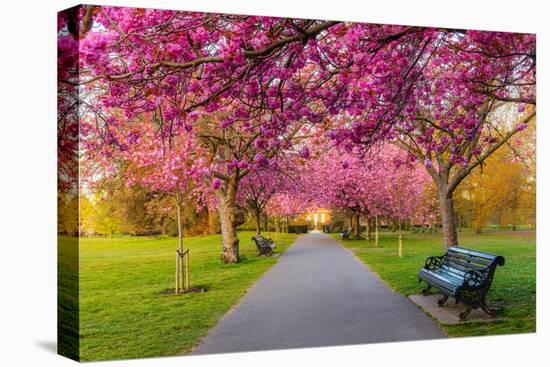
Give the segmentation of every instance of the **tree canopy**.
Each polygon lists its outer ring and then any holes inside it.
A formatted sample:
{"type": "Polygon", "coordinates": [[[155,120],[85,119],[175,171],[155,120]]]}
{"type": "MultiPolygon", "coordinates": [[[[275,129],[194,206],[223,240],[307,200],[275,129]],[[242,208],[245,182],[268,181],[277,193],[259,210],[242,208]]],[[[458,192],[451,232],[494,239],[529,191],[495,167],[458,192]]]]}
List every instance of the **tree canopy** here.
{"type": "Polygon", "coordinates": [[[429,176],[436,187],[446,245],[455,245],[457,241],[453,193],[467,175],[530,123],[536,114],[536,35],[441,28],[389,25],[85,5],[59,13],[59,125],[66,126],[78,119],[82,140],[74,141],[74,129],[64,133],[60,150],[61,165],[70,171],[75,149],[83,152],[101,178],[113,172],[125,172],[130,184],[140,184],[152,190],[175,195],[180,202],[216,206],[220,218],[223,242],[222,257],[225,262],[239,262],[237,226],[243,223],[242,200],[253,187],[266,187],[261,195],[269,195],[261,209],[300,208],[288,201],[345,207],[359,214],[390,212],[392,216],[409,216],[422,212],[422,196],[429,176]],[[287,179],[277,179],[284,170],[287,179]]]}

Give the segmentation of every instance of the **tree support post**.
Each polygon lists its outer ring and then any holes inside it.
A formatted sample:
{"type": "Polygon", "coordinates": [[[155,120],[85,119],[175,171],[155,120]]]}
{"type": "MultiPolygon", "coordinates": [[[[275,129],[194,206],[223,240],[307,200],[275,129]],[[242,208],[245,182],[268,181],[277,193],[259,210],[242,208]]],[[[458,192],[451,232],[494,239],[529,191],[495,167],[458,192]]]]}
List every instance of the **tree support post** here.
{"type": "Polygon", "coordinates": [[[179,274],[179,250],[176,250],[176,262],[175,281],[175,294],[178,294],[179,292],[179,286],[178,282],[179,274]]]}
{"type": "Polygon", "coordinates": [[[190,257],[189,253],[189,249],[187,249],[185,253],[185,289],[188,290],[189,290],[189,283],[190,279],[189,274],[189,257],[190,257]]]}
{"type": "Polygon", "coordinates": [[[401,259],[403,256],[403,250],[402,235],[399,235],[398,246],[398,255],[401,259]]]}
{"type": "Polygon", "coordinates": [[[178,248],[176,251],[176,262],[175,285],[175,294],[189,290],[189,284],[190,280],[189,271],[189,248],[185,252],[181,252],[178,248]]]}

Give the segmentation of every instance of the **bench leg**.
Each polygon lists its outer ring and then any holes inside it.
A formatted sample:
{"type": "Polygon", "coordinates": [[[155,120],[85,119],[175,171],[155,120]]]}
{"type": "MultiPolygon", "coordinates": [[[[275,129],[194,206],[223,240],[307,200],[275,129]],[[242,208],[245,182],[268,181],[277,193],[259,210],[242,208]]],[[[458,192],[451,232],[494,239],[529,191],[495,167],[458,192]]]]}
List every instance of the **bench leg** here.
{"type": "Polygon", "coordinates": [[[430,289],[432,288],[431,285],[427,285],[426,288],[425,287],[422,291],[422,293],[424,296],[428,296],[430,293],[430,289]]]}
{"type": "Polygon", "coordinates": [[[498,310],[491,308],[488,306],[485,299],[484,298],[481,302],[481,307],[486,313],[492,317],[497,317],[498,310]]]}
{"type": "Polygon", "coordinates": [[[444,295],[442,298],[437,301],[439,307],[443,307],[444,305],[447,301],[449,297],[448,295],[444,295]]]}
{"type": "Polygon", "coordinates": [[[463,312],[459,314],[460,321],[465,321],[468,316],[471,312],[473,308],[469,305],[467,305],[467,309],[463,312]]]}

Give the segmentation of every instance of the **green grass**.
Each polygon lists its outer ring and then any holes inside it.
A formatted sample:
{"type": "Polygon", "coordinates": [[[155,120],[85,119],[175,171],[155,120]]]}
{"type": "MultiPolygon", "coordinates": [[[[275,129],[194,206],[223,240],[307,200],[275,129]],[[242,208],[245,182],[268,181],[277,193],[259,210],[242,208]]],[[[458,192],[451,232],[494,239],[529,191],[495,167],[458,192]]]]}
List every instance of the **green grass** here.
{"type": "MultiPolygon", "coordinates": [[[[484,234],[475,234],[468,231],[459,233],[459,242],[461,246],[497,254],[504,256],[507,264],[498,268],[488,298],[490,305],[502,308],[501,314],[506,320],[484,323],[467,323],[455,326],[441,325],[449,336],[471,336],[534,332],[536,328],[536,256],[535,231],[514,232],[510,231],[493,232],[484,234]]],[[[374,248],[374,241],[358,240],[341,241],[344,245],[350,249],[394,290],[404,295],[419,294],[424,285],[418,283],[417,273],[423,267],[426,257],[445,253],[441,234],[413,234],[402,231],[404,254],[403,258],[397,257],[398,233],[382,232],[380,236],[380,248],[374,248]]],[[[340,239],[340,234],[333,234],[334,238],[340,239]]]]}
{"type": "Polygon", "coordinates": [[[78,307],[79,303],[78,239],[76,237],[60,237],[58,240],[58,278],[57,307],[58,313],[57,317],[58,321],[58,352],[63,355],[70,358],[75,359],[79,358],[79,311],[78,307]]]}
{"type": "MultiPolygon", "coordinates": [[[[175,269],[175,251],[178,239],[165,237],[82,238],[80,244],[80,355],[82,361],[161,356],[166,356],[189,352],[233,305],[239,302],[249,287],[272,265],[276,262],[276,258],[258,257],[256,248],[250,240],[252,232],[240,232],[240,252],[243,259],[242,263],[225,265],[220,262],[221,239],[219,235],[187,238],[184,246],[190,248],[190,287],[206,287],[208,291],[204,293],[191,293],[177,296],[161,294],[164,290],[174,287],[175,269]]],[[[277,253],[283,252],[297,237],[293,234],[279,235],[277,253]]],[[[59,253],[70,252],[71,240],[61,239],[59,253]]],[[[60,268],[70,268],[70,264],[60,264],[60,268]]],[[[71,295],[61,294],[62,300],[71,295]]],[[[60,261],[71,258],[60,256],[60,261]]]]}

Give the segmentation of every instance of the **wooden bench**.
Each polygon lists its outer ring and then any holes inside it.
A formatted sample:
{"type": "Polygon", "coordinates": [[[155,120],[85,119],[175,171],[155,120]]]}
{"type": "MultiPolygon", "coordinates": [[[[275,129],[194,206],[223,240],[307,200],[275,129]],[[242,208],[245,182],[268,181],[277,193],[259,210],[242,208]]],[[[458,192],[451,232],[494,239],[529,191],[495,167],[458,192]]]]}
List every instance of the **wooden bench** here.
{"type": "Polygon", "coordinates": [[[349,235],[350,236],[352,232],[352,228],[349,228],[349,229],[341,233],[342,239],[347,240],[349,239],[349,235]]]}
{"type": "Polygon", "coordinates": [[[273,255],[273,251],[276,246],[272,239],[268,238],[267,239],[261,235],[257,235],[259,236],[254,236],[251,238],[255,243],[260,255],[272,256],[273,255]]]}
{"type": "Polygon", "coordinates": [[[431,288],[437,288],[444,296],[438,300],[438,306],[443,307],[450,296],[454,297],[457,304],[462,302],[468,308],[460,314],[460,320],[464,321],[473,309],[482,308],[488,315],[496,316],[496,310],[489,308],[486,302],[486,298],[491,286],[496,267],[504,265],[505,261],[504,257],[478,251],[455,246],[448,249],[444,256],[434,256],[427,258],[424,268],[418,274],[419,282],[424,281],[428,286],[421,292],[427,296],[431,288]]]}

